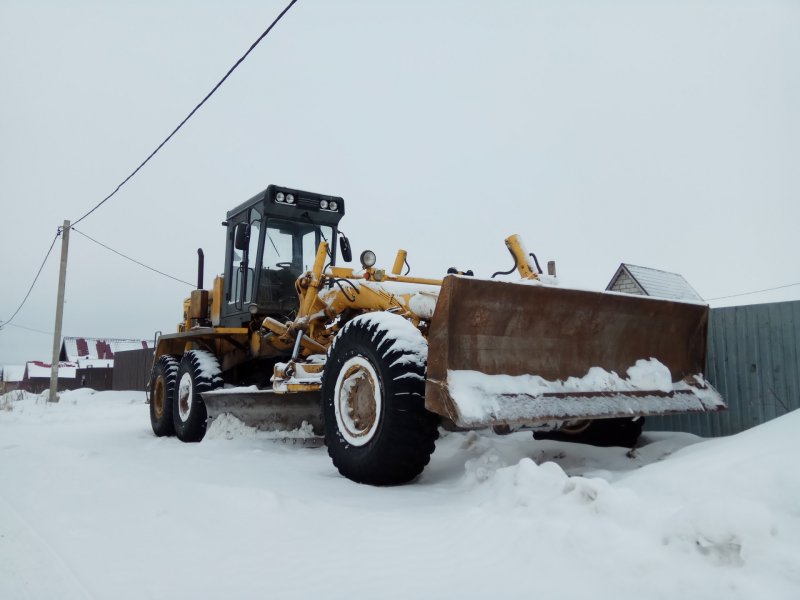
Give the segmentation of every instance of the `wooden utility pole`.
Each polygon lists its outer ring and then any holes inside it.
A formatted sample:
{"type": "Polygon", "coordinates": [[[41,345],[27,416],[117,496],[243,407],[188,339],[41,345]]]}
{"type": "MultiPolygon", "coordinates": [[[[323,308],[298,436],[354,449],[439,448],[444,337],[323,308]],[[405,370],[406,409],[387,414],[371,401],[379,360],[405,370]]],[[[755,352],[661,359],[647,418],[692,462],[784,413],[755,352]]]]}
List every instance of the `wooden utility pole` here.
{"type": "Polygon", "coordinates": [[[65,220],[63,224],[62,233],[62,241],[60,267],[54,333],[50,385],[48,401],[53,402],[58,402],[57,390],[58,378],[59,357],[61,344],[61,338],[66,275],[68,252],[70,224],[70,220],[65,220]]]}

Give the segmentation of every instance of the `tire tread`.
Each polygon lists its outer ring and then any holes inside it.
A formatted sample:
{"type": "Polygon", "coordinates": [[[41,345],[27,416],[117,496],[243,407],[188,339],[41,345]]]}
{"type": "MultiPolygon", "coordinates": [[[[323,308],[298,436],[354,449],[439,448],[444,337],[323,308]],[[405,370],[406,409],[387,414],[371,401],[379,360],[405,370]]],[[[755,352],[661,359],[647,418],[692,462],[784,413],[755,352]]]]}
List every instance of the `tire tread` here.
{"type": "MultiPolygon", "coordinates": [[[[380,323],[356,319],[346,325],[340,332],[339,337],[331,350],[322,383],[325,424],[325,438],[329,456],[341,474],[356,482],[382,486],[407,483],[417,477],[429,462],[438,434],[439,417],[424,408],[425,367],[410,350],[396,347],[388,329],[380,323]],[[380,377],[384,395],[384,407],[381,422],[374,438],[363,447],[350,447],[338,432],[333,404],[333,390],[341,365],[354,354],[362,354],[372,361],[380,377]]],[[[412,325],[398,316],[404,322],[412,325]]]]}

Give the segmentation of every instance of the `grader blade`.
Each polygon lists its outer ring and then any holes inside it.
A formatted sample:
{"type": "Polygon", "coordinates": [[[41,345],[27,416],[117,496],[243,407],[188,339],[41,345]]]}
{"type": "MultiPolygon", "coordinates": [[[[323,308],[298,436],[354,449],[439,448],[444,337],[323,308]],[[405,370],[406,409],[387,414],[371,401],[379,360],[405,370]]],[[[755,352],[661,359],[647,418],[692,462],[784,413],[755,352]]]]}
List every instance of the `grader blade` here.
{"type": "Polygon", "coordinates": [[[726,408],[720,396],[702,377],[705,365],[708,306],[644,297],[568,289],[530,283],[511,283],[452,276],[445,278],[430,326],[425,407],[467,429],[497,425],[535,425],[555,421],[710,411],[726,408]]]}
{"type": "Polygon", "coordinates": [[[202,393],[202,397],[208,414],[209,424],[216,418],[224,414],[228,414],[238,419],[247,425],[266,431],[285,432],[293,432],[311,427],[313,434],[309,432],[310,437],[319,437],[323,434],[320,396],[318,392],[278,393],[271,390],[260,390],[253,388],[243,387],[216,390],[202,393]]]}

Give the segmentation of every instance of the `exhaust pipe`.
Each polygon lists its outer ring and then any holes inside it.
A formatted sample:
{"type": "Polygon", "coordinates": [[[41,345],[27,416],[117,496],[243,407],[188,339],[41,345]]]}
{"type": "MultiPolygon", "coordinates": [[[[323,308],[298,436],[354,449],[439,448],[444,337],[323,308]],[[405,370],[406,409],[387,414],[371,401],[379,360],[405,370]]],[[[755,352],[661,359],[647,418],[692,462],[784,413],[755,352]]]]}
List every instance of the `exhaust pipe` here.
{"type": "Polygon", "coordinates": [[[202,248],[197,248],[198,257],[198,261],[197,284],[197,289],[199,290],[203,289],[204,262],[204,254],[202,248]]]}

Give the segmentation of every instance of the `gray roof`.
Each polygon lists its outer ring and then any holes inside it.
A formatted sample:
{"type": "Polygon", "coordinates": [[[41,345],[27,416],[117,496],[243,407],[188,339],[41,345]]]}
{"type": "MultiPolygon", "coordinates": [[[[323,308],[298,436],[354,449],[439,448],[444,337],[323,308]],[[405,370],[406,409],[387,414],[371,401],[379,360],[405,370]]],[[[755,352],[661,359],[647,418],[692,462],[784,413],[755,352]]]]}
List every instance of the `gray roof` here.
{"type": "Polygon", "coordinates": [[[663,271],[651,268],[622,263],[606,289],[610,289],[621,274],[625,272],[633,278],[646,295],[656,297],[678,300],[685,300],[703,302],[704,300],[680,274],[663,271]]]}

